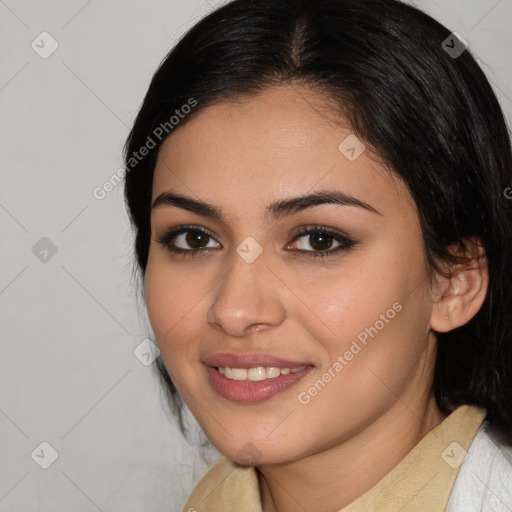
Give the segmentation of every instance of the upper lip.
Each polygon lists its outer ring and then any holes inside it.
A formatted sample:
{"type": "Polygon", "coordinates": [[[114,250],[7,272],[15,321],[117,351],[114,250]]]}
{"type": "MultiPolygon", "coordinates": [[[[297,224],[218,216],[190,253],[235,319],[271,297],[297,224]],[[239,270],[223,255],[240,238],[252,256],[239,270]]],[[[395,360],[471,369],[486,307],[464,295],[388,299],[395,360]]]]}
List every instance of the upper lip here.
{"type": "Polygon", "coordinates": [[[240,355],[225,353],[220,353],[205,357],[203,363],[208,366],[215,367],[246,368],[245,369],[261,366],[268,367],[288,368],[292,369],[304,366],[309,366],[312,364],[305,362],[297,362],[291,361],[265,354],[250,354],[240,355]]]}

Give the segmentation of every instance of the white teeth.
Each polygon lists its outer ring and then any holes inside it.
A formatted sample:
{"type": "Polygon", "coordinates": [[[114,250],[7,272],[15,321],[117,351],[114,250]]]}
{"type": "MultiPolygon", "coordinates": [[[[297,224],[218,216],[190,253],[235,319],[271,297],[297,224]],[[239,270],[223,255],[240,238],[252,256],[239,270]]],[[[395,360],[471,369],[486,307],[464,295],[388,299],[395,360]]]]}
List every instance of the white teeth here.
{"type": "Polygon", "coordinates": [[[231,370],[231,378],[234,380],[246,380],[248,372],[247,369],[233,368],[231,370]]]}
{"type": "Polygon", "coordinates": [[[281,374],[283,369],[282,369],[275,367],[267,367],[266,370],[266,377],[269,378],[273,378],[277,377],[281,374]]]}
{"type": "Polygon", "coordinates": [[[218,368],[219,373],[225,376],[226,378],[234,380],[248,380],[257,382],[262,380],[275,378],[281,375],[287,375],[291,373],[296,373],[306,368],[306,366],[302,366],[294,369],[287,368],[269,367],[258,366],[253,368],[245,369],[241,368],[219,367],[218,368]]]}
{"type": "Polygon", "coordinates": [[[260,366],[255,368],[250,368],[247,373],[247,378],[252,381],[258,381],[265,380],[267,377],[267,373],[265,367],[260,366]]]}

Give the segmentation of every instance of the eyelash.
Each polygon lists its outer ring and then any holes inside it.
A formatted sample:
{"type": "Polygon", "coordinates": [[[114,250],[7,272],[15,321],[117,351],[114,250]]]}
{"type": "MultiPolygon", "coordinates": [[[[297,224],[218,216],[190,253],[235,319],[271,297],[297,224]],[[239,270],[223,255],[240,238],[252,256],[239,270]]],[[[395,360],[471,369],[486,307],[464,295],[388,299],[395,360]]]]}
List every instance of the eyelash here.
{"type": "MultiPolygon", "coordinates": [[[[334,249],[321,251],[296,250],[293,252],[298,252],[307,253],[307,257],[315,259],[332,256],[341,252],[345,252],[352,248],[357,242],[345,235],[333,231],[323,226],[317,225],[306,227],[294,236],[292,243],[306,235],[321,233],[332,237],[340,245],[334,249]]],[[[208,248],[196,249],[184,249],[173,246],[172,243],[180,234],[198,232],[204,234],[210,238],[214,238],[212,234],[200,226],[182,226],[166,232],[160,237],[156,239],[157,243],[161,244],[168,249],[171,253],[185,255],[194,257],[199,255],[203,252],[208,252],[208,248]]]]}

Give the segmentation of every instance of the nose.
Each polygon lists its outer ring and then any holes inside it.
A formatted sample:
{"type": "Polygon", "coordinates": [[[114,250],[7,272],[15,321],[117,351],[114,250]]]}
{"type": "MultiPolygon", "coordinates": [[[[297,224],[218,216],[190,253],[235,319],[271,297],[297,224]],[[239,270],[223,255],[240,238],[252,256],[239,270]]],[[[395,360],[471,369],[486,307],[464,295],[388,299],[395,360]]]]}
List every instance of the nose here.
{"type": "Polygon", "coordinates": [[[207,320],[214,328],[234,337],[242,337],[250,333],[280,325],[286,317],[286,310],[282,298],[283,288],[272,272],[267,266],[268,262],[264,251],[252,264],[246,261],[235,252],[232,258],[231,267],[226,273],[216,288],[207,315],[207,320]]]}

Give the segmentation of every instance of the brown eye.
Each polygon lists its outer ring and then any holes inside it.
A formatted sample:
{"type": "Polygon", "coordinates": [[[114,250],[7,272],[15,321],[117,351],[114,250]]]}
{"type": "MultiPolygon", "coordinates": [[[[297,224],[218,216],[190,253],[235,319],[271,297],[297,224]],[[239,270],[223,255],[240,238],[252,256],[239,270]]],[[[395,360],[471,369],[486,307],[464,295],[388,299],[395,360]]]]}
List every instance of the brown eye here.
{"type": "Polygon", "coordinates": [[[331,246],[334,239],[332,235],[324,232],[318,232],[309,235],[309,242],[312,248],[319,251],[326,250],[330,250],[331,246]]]}
{"type": "Polygon", "coordinates": [[[299,254],[301,253],[305,256],[313,258],[332,256],[340,253],[349,251],[357,242],[346,235],[321,226],[312,226],[303,230],[295,236],[293,243],[295,251],[299,254]]]}
{"type": "Polygon", "coordinates": [[[186,235],[185,240],[189,247],[193,249],[197,249],[202,248],[208,243],[209,235],[198,231],[189,231],[186,235]]]}
{"type": "Polygon", "coordinates": [[[188,253],[191,255],[198,254],[212,248],[218,249],[220,246],[209,232],[204,231],[203,228],[183,227],[168,231],[155,241],[166,247],[170,252],[180,254],[188,253]]]}
{"type": "Polygon", "coordinates": [[[309,252],[322,251],[327,251],[333,248],[333,242],[337,242],[338,246],[342,244],[338,241],[334,235],[324,231],[316,230],[301,235],[296,239],[296,243],[299,249],[309,252]]]}

